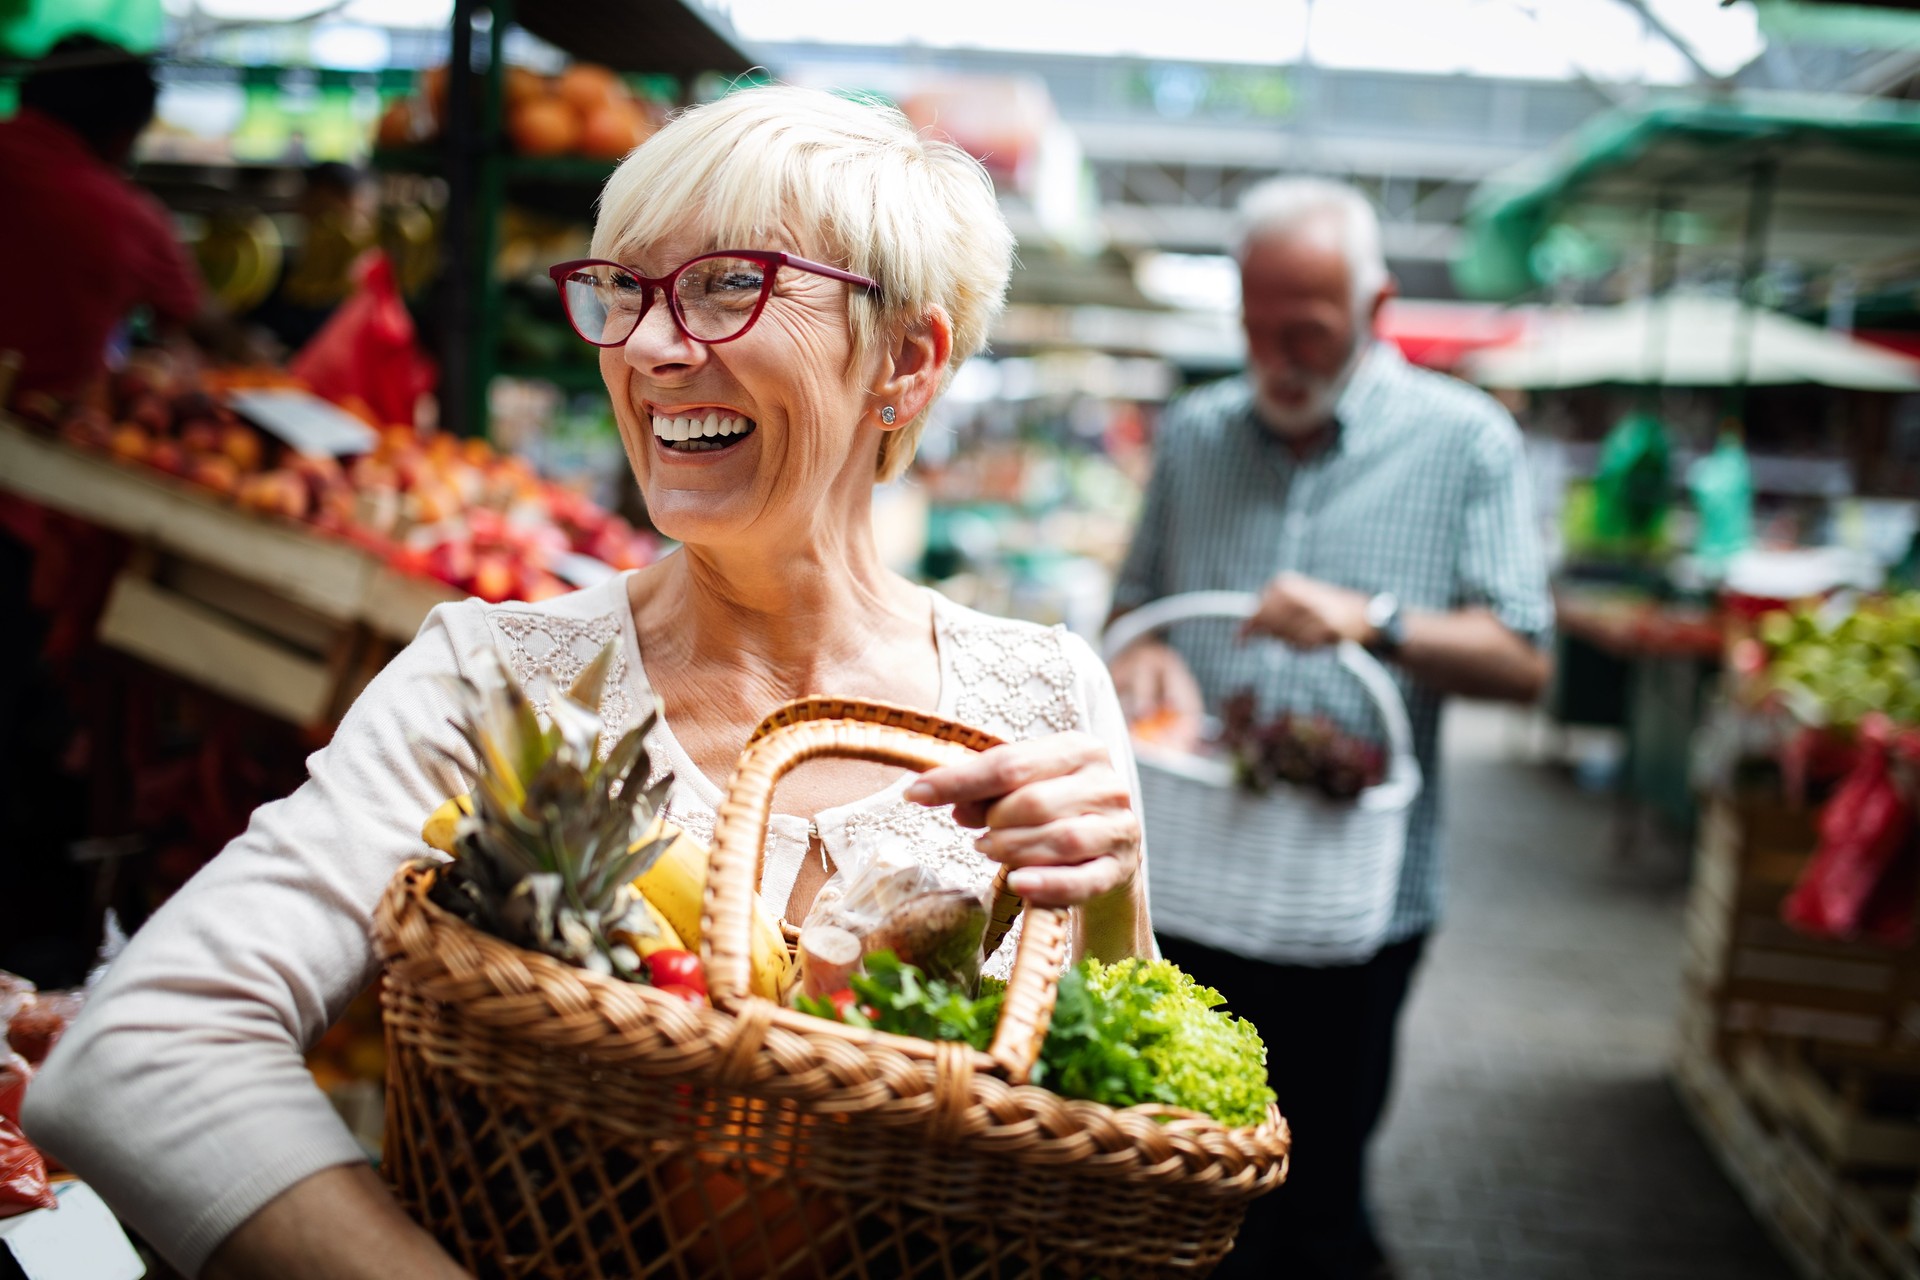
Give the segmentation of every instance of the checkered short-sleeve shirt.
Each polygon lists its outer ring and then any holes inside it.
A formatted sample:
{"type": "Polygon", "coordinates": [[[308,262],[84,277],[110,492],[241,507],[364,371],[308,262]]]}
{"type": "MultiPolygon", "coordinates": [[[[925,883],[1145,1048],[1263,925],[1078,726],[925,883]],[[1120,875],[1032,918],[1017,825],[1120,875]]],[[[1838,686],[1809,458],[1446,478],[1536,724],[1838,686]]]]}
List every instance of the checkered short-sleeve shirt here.
{"type": "MultiPolygon", "coordinates": [[[[1116,587],[1115,604],[1126,609],[1176,593],[1204,590],[1256,591],[1285,570],[1368,593],[1391,592],[1411,611],[1445,611],[1480,605],[1537,645],[1550,640],[1552,611],[1520,434],[1510,415],[1487,396],[1461,382],[1408,365],[1389,343],[1370,350],[1337,405],[1334,439],[1303,461],[1255,420],[1250,382],[1239,376],[1193,391],[1171,405],[1162,422],[1142,517],[1116,587]]],[[[1329,653],[1282,656],[1275,646],[1237,644],[1231,623],[1195,622],[1174,627],[1167,638],[1193,668],[1212,709],[1238,688],[1256,687],[1266,708],[1325,713],[1354,730],[1382,737],[1376,715],[1329,653]]],[[[1438,919],[1442,887],[1438,743],[1442,697],[1394,671],[1407,701],[1425,786],[1410,819],[1408,843],[1389,942],[1424,932],[1438,919]]]]}

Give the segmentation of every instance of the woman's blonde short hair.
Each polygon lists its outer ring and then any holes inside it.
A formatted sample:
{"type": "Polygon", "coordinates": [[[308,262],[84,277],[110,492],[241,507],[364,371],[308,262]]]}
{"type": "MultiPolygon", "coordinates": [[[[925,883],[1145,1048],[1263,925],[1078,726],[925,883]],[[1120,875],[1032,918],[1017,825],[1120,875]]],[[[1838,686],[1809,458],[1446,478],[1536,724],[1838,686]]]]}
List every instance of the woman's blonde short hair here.
{"type": "MultiPolygon", "coordinates": [[[[714,102],[686,110],[624,160],[603,190],[590,253],[612,260],[670,236],[697,229],[710,249],[757,248],[776,230],[820,239],[825,260],[878,281],[879,305],[857,298],[850,304],[855,359],[864,359],[896,324],[915,322],[936,306],[947,312],[953,333],[948,375],[984,347],[990,325],[1002,307],[1012,264],[1013,239],[983,166],[956,145],[920,136],[898,109],[817,90],[770,85],[738,90],[714,102]]],[[[925,413],[884,436],[875,467],[879,481],[894,479],[908,467],[925,423],[925,413]]]]}

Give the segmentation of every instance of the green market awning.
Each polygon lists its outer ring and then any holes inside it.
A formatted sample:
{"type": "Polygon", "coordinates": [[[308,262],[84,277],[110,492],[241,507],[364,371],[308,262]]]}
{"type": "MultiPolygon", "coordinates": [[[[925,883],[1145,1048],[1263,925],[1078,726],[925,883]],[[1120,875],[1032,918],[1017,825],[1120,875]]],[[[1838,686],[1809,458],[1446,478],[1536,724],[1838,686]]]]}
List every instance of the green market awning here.
{"type": "Polygon", "coordinates": [[[152,53],[161,41],[164,19],[160,0],[0,0],[0,58],[28,60],[40,58],[55,44],[70,35],[90,35],[138,53],[152,53]]]}
{"type": "Polygon", "coordinates": [[[1920,105],[1849,97],[1767,94],[1730,94],[1708,98],[1662,98],[1607,114],[1573,133],[1563,144],[1486,181],[1469,200],[1462,247],[1453,264],[1456,283],[1467,296],[1494,299],[1517,298],[1545,284],[1561,269],[1642,252],[1651,242],[1655,209],[1669,203],[1668,235],[1686,243],[1738,245],[1744,232],[1757,169],[1771,167],[1768,257],[1790,259],[1812,270],[1839,264],[1858,270],[1920,252],[1920,105]]]}

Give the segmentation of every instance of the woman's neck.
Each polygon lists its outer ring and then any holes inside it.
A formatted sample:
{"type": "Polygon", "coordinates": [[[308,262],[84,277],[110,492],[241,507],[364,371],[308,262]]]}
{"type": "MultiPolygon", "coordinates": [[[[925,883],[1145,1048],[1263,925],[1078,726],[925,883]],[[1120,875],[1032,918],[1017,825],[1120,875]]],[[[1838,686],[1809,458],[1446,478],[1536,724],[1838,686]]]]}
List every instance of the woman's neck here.
{"type": "Polygon", "coordinates": [[[787,697],[814,691],[841,669],[857,664],[878,648],[924,629],[928,622],[924,598],[910,583],[885,567],[863,522],[855,536],[798,541],[776,551],[761,546],[687,547],[635,581],[635,616],[651,667],[660,661],[691,666],[727,665],[775,686],[787,697]]]}

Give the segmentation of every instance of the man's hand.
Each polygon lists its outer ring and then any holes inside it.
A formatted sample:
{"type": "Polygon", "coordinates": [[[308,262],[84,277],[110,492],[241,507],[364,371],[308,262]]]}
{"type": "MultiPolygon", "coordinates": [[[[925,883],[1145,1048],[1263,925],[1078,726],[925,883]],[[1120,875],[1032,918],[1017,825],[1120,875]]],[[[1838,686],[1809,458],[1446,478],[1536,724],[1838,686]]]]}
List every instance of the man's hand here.
{"type": "Polygon", "coordinates": [[[1299,650],[1318,649],[1347,639],[1363,645],[1373,640],[1373,629],[1366,617],[1369,595],[1290,572],[1280,573],[1263,589],[1257,613],[1243,625],[1241,635],[1270,635],[1299,650]]]}
{"type": "Polygon", "coordinates": [[[1183,660],[1169,645],[1145,637],[1124,649],[1109,665],[1124,715],[1132,725],[1152,719],[1164,722],[1165,730],[1154,738],[1157,744],[1176,751],[1196,750],[1205,709],[1200,686],[1183,660]]]}

